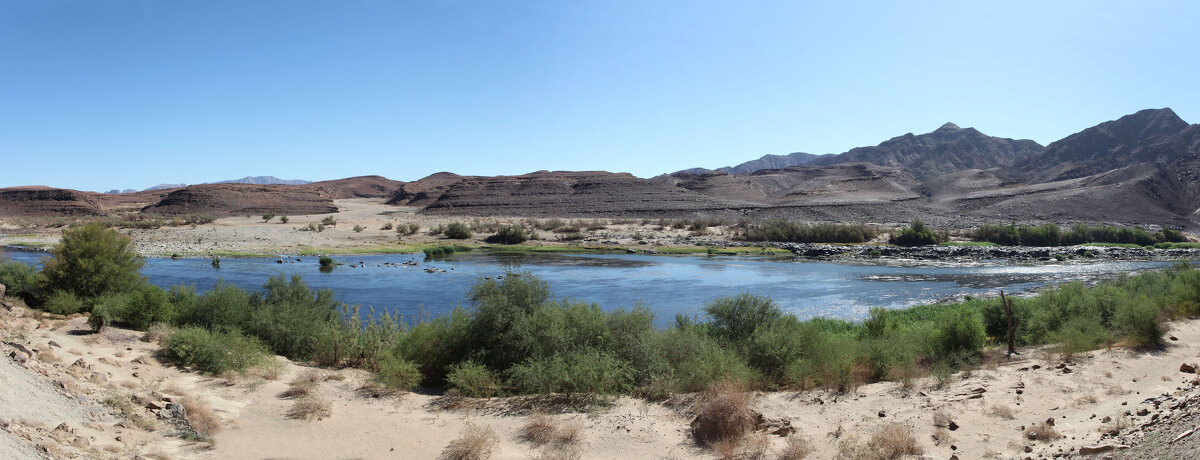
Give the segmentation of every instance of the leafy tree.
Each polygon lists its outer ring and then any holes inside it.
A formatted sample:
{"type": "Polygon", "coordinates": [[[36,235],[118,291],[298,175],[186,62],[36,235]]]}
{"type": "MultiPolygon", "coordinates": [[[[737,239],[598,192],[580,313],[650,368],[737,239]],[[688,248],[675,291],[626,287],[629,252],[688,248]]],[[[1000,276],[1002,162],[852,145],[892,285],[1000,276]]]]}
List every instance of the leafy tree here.
{"type": "Polygon", "coordinates": [[[91,299],[108,292],[127,292],[135,290],[146,282],[139,272],[144,263],[143,258],[135,252],[129,237],[98,223],[92,223],[63,231],[62,241],[51,250],[51,257],[45,260],[39,281],[45,295],[58,290],[69,292],[83,299],[91,299]]]}

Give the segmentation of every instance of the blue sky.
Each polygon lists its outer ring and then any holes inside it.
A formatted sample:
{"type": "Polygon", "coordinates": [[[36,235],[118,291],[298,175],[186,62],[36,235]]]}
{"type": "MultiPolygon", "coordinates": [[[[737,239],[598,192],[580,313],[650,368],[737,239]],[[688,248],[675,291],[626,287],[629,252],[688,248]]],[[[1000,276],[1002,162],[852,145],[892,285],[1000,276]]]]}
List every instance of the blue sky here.
{"type": "Polygon", "coordinates": [[[91,190],[146,187],[161,183],[195,183],[255,175],[316,180],[371,174],[410,181],[438,171],[486,175],[523,173],[541,169],[625,171],[644,177],[694,166],[718,167],[777,153],[836,153],[910,132],[929,132],[948,120],[992,135],[1049,141],[1144,108],[1171,107],[1188,122],[1200,122],[1200,26],[1200,2],[1014,1],[997,2],[541,1],[120,1],[0,0],[0,162],[5,166],[0,186],[37,184],[91,190]]]}

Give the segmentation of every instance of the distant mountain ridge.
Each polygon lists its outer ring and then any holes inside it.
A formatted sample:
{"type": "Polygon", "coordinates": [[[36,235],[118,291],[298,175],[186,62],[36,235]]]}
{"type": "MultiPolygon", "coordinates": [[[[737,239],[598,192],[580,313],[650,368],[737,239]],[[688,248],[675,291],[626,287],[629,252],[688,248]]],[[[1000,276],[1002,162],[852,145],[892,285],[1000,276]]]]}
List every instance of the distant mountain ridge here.
{"type": "MultiPolygon", "coordinates": [[[[961,128],[953,123],[946,123],[931,133],[917,135],[910,133],[898,136],[871,147],[857,147],[841,154],[816,155],[800,152],[784,155],[769,155],[731,167],[718,168],[714,171],[723,171],[731,174],[750,173],[761,170],[782,169],[794,166],[825,166],[847,163],[866,162],[881,166],[897,167],[919,179],[927,179],[949,173],[970,169],[987,169],[997,167],[1011,167],[1016,161],[1041,152],[1044,148],[1033,140],[1018,140],[989,136],[973,128],[961,128]]],[[[689,168],[676,173],[702,174],[713,171],[702,168],[689,168]]]]}
{"type": "MultiPolygon", "coordinates": [[[[294,179],[296,180],[281,179],[273,176],[248,176],[238,179],[227,180],[203,183],[207,184],[238,183],[244,184],[263,185],[305,185],[313,182],[310,181],[294,179]]],[[[147,188],[140,191],[162,190],[186,187],[190,184],[161,184],[147,188]]],[[[114,189],[104,193],[110,194],[135,193],[139,190],[131,189],[120,190],[114,189]]]]}

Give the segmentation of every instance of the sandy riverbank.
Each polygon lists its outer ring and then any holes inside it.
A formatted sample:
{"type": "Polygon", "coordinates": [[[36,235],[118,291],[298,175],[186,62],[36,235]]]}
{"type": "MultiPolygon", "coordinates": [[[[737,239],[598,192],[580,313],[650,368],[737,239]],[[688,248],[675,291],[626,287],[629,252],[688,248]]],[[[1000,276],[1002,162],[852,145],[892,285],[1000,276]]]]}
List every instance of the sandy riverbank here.
{"type": "MultiPolygon", "coordinates": [[[[144,333],[110,328],[99,334],[88,333],[85,318],[55,319],[18,307],[11,311],[0,310],[5,357],[0,364],[0,380],[6,383],[0,399],[0,449],[6,458],[131,458],[435,458],[471,424],[493,430],[499,441],[492,458],[531,458],[544,452],[518,436],[533,407],[551,412],[559,425],[578,425],[580,436],[572,448],[584,458],[712,458],[712,452],[696,446],[690,435],[689,395],[682,395],[660,404],[622,396],[607,404],[575,411],[564,405],[537,405],[524,398],[461,401],[432,394],[410,394],[378,398],[360,392],[367,375],[357,370],[320,369],[316,392],[331,403],[331,415],[320,420],[296,420],[286,415],[295,401],[279,397],[291,380],[313,369],[281,358],[277,375],[214,378],[167,366],[154,358],[157,345],[140,340],[144,333]],[[179,437],[180,427],[159,409],[180,398],[201,401],[213,410],[220,427],[209,444],[179,437]],[[124,417],[103,400],[133,401],[124,417]],[[33,354],[21,365],[8,356],[23,347],[33,354]]],[[[981,369],[958,374],[944,387],[931,378],[917,380],[910,389],[893,382],[864,385],[844,395],[821,391],[756,393],[754,405],[768,418],[785,418],[815,450],[809,458],[831,458],[856,437],[864,439],[888,424],[909,427],[928,458],[1012,458],[1076,452],[1082,447],[1137,445],[1145,431],[1194,411],[1200,395],[1196,374],[1180,372],[1180,364],[1200,362],[1200,319],[1172,324],[1167,348],[1148,354],[1119,348],[1090,352],[1067,363],[1045,349],[1027,349],[1012,361],[992,353],[981,369]],[[1029,440],[1027,430],[1051,418],[1062,438],[1053,441],[1029,440]],[[957,429],[937,427],[938,414],[946,414],[957,429]],[[1125,427],[1116,439],[1103,434],[1117,425],[1125,427]]],[[[783,449],[784,437],[766,436],[770,450],[783,449]]]]}

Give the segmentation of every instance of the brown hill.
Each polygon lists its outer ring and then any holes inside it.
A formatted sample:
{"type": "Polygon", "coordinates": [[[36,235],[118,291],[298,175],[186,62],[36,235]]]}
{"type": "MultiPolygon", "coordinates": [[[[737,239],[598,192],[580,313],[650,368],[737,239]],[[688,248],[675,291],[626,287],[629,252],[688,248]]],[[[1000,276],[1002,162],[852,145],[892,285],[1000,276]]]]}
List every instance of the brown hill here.
{"type": "Polygon", "coordinates": [[[71,216],[94,215],[100,214],[101,208],[100,203],[90,194],[74,190],[58,189],[42,186],[24,186],[20,187],[0,188],[0,217],[21,217],[63,215],[71,216]]]}
{"type": "Polygon", "coordinates": [[[408,203],[431,199],[437,192],[442,191],[423,211],[431,213],[475,215],[546,216],[602,215],[607,216],[638,215],[668,215],[728,211],[762,206],[758,204],[718,199],[685,189],[635,177],[627,173],[591,172],[556,172],[540,171],[519,176],[469,177],[442,175],[429,181],[421,180],[406,185],[404,192],[412,197],[408,203]],[[417,184],[412,190],[407,186],[417,184]]]}
{"type": "Polygon", "coordinates": [[[341,179],[315,182],[300,186],[306,188],[322,190],[334,199],[363,198],[381,198],[389,196],[406,183],[392,180],[382,176],[374,175],[367,175],[341,179]]]}
{"type": "Polygon", "coordinates": [[[220,216],[268,213],[285,214],[318,214],[338,212],[330,194],[320,187],[313,188],[308,186],[236,184],[230,183],[194,185],[172,191],[159,202],[142,209],[146,213],[164,215],[205,214],[220,216]]]}
{"type": "Polygon", "coordinates": [[[472,177],[462,176],[447,172],[439,172],[413,182],[406,183],[394,191],[386,204],[410,206],[426,206],[434,202],[447,190],[452,186],[472,177]]]}

